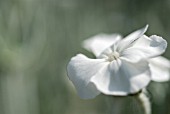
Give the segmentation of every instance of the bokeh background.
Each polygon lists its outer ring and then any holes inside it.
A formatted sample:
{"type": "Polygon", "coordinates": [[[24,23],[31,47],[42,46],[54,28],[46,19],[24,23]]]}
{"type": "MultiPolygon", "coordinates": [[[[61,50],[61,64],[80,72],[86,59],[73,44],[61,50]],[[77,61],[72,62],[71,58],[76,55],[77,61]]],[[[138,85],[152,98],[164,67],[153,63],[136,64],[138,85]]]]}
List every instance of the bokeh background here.
{"type": "MultiPolygon", "coordinates": [[[[170,0],[0,0],[0,114],[110,114],[112,109],[112,98],[104,95],[100,95],[94,99],[90,100],[83,100],[78,97],[72,83],[67,79],[66,66],[71,57],[78,53],[83,53],[93,58],[93,55],[81,48],[81,42],[85,39],[99,33],[120,33],[124,36],[139,28],[143,27],[148,23],[150,27],[146,34],[150,35],[154,34],[159,35],[166,39],[170,44],[170,0]]],[[[164,83],[151,83],[148,87],[149,95],[152,106],[152,110],[153,114],[170,114],[170,92],[169,81],[164,83]]],[[[142,113],[135,107],[139,103],[131,103],[131,99],[123,105],[119,105],[117,109],[124,110],[125,114],[135,114],[142,113]],[[131,106],[132,112],[128,111],[131,106]]],[[[164,56],[170,59],[170,47],[169,45],[164,56]]]]}

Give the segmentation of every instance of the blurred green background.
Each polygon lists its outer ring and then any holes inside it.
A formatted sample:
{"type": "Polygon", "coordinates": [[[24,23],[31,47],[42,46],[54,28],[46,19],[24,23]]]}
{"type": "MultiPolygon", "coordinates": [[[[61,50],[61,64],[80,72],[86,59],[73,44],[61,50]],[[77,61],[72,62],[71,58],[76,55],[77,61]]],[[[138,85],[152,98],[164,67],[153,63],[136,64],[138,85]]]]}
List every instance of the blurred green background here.
{"type": "MultiPolygon", "coordinates": [[[[170,0],[0,0],[0,114],[109,114],[111,109],[112,109],[109,102],[111,98],[103,95],[100,95],[92,100],[81,100],[77,95],[72,83],[67,79],[66,66],[71,57],[78,53],[83,53],[90,56],[92,55],[81,48],[81,42],[85,39],[99,33],[121,33],[122,35],[126,35],[135,30],[149,24],[150,26],[146,34],[149,35],[155,34],[161,36],[170,42],[170,0]]],[[[165,83],[151,83],[148,88],[150,94],[153,114],[170,114],[170,93],[169,82],[165,83]]],[[[170,59],[170,45],[164,55],[164,56],[170,59]]],[[[128,102],[125,106],[119,106],[120,110],[124,109],[129,106],[128,102]]],[[[130,111],[128,114],[132,114],[130,111]]],[[[134,114],[138,114],[136,111],[134,114]]]]}

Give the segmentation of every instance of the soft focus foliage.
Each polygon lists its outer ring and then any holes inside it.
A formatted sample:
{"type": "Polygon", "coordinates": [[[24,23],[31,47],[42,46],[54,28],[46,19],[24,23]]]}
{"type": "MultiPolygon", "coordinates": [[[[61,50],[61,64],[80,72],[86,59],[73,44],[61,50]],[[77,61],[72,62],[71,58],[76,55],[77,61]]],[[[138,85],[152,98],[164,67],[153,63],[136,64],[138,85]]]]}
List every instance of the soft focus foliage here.
{"type": "MultiPolygon", "coordinates": [[[[110,108],[105,96],[101,95],[93,100],[80,100],[75,91],[72,85],[68,80],[66,74],[66,65],[72,56],[79,52],[85,53],[90,56],[94,56],[81,48],[81,42],[90,36],[101,32],[108,33],[123,33],[124,36],[139,27],[148,24],[151,26],[147,34],[156,34],[161,36],[170,42],[170,17],[169,13],[170,9],[170,0],[164,0],[157,1],[151,0],[99,0],[0,0],[0,78],[0,114],[104,114],[108,114],[110,108]]],[[[170,114],[170,95],[169,82],[159,84],[155,83],[151,83],[149,89],[154,114],[170,114]]],[[[170,47],[168,47],[164,56],[170,59],[170,47]]]]}

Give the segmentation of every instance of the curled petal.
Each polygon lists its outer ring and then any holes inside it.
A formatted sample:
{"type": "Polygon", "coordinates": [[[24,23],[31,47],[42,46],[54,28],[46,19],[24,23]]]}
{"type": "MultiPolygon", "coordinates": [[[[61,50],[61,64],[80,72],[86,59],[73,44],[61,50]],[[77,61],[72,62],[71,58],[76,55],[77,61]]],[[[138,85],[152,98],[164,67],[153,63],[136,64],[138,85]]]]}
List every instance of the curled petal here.
{"type": "Polygon", "coordinates": [[[91,82],[95,84],[98,90],[99,90],[103,93],[109,95],[113,95],[124,96],[130,94],[136,93],[140,91],[143,88],[147,86],[151,79],[150,74],[150,70],[148,64],[148,62],[144,61],[143,61],[136,63],[131,63],[127,61],[122,60],[118,59],[120,60],[112,61],[113,62],[108,65],[105,65],[96,75],[91,78],[91,82]]]}
{"type": "Polygon", "coordinates": [[[146,31],[147,31],[148,27],[148,25],[145,26],[145,27],[134,32],[130,34],[123,39],[119,42],[117,47],[117,51],[120,52],[129,47],[132,45],[133,45],[133,43],[137,40],[142,36],[143,36],[146,31]]]}
{"type": "Polygon", "coordinates": [[[122,58],[123,58],[130,61],[137,62],[143,59],[146,59],[156,57],[164,53],[166,49],[167,45],[166,39],[165,41],[162,37],[161,37],[154,35],[150,37],[148,37],[144,35],[145,36],[143,36],[130,47],[124,50],[121,54],[122,58]]]}
{"type": "Polygon", "coordinates": [[[107,34],[100,34],[98,35],[97,35],[84,41],[82,45],[83,47],[89,51],[90,51],[95,54],[96,58],[97,57],[107,48],[121,40],[121,35],[117,34],[109,34],[111,35],[107,34]]]}
{"type": "Polygon", "coordinates": [[[168,81],[170,80],[170,61],[167,59],[161,56],[158,57],[154,58],[153,58],[149,60],[151,72],[152,76],[151,74],[152,78],[152,80],[157,82],[161,82],[168,81]]]}
{"type": "Polygon", "coordinates": [[[92,59],[88,58],[85,56],[81,54],[78,54],[78,55],[72,58],[69,63],[67,67],[67,71],[69,79],[73,82],[74,85],[77,90],[79,96],[84,99],[88,99],[93,98],[99,94],[101,93],[96,89],[96,88],[94,84],[90,83],[90,79],[106,64],[105,60],[101,59],[92,59]]]}

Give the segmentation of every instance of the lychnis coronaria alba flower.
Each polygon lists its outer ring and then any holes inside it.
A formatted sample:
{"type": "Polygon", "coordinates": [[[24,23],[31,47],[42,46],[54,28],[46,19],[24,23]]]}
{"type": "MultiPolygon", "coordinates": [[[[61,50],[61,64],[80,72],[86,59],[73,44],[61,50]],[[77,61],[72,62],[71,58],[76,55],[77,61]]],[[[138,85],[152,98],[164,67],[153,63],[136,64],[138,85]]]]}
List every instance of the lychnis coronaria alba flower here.
{"type": "Polygon", "coordinates": [[[164,53],[167,46],[167,42],[161,37],[154,35],[149,37],[143,34],[147,31],[148,26],[134,32],[122,39],[122,36],[118,34],[107,35],[105,34],[100,34],[88,39],[83,42],[83,47],[88,50],[92,52],[96,57],[96,59],[89,58],[83,54],[79,54],[74,57],[72,57],[67,67],[67,71],[69,79],[71,80],[75,87],[79,96],[82,98],[87,99],[93,98],[102,93],[108,95],[121,96],[125,96],[129,94],[133,94],[138,92],[147,86],[151,80],[162,81],[169,80],[169,76],[170,62],[166,59],[159,56],[164,53]]]}

